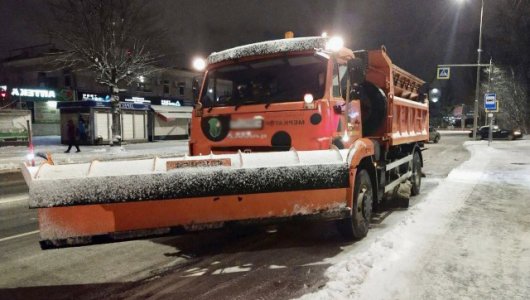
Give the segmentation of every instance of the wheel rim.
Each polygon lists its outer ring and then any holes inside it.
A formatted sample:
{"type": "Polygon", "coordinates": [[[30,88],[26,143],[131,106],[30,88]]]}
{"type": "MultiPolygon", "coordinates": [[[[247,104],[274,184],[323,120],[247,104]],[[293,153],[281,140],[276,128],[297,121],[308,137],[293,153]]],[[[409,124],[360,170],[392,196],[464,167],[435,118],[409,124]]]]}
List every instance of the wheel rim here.
{"type": "Polygon", "coordinates": [[[371,192],[368,187],[369,186],[363,185],[360,189],[357,199],[357,215],[363,218],[359,218],[357,219],[362,220],[365,222],[370,219],[371,211],[371,199],[371,192]]]}

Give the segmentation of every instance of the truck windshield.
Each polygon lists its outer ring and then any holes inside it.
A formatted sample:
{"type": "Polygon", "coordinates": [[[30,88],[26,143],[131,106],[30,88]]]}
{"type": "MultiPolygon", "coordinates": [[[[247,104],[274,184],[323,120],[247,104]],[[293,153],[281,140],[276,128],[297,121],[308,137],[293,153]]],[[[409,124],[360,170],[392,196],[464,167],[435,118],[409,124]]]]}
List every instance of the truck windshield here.
{"type": "Polygon", "coordinates": [[[310,55],[304,56],[278,57],[234,64],[214,69],[209,71],[206,80],[206,85],[202,93],[200,100],[204,107],[223,106],[239,106],[239,105],[302,101],[305,94],[311,93],[314,99],[323,98],[327,60],[321,57],[310,55]]]}

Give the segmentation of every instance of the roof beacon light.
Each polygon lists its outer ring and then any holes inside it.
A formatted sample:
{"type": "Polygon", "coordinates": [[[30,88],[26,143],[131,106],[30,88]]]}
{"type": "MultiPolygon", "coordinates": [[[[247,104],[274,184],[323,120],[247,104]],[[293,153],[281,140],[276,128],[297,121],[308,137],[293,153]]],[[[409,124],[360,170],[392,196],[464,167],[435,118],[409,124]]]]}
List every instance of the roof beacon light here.
{"type": "Polygon", "coordinates": [[[198,71],[202,71],[205,70],[206,66],[206,61],[202,58],[198,57],[194,59],[192,65],[193,63],[193,68],[198,71]]]}
{"type": "Polygon", "coordinates": [[[336,36],[329,39],[326,44],[326,50],[330,51],[335,52],[339,51],[344,45],[344,40],[340,37],[336,36]]]}
{"type": "Polygon", "coordinates": [[[314,99],[312,94],[308,93],[304,95],[304,99],[305,103],[310,104],[312,103],[314,99]]]}

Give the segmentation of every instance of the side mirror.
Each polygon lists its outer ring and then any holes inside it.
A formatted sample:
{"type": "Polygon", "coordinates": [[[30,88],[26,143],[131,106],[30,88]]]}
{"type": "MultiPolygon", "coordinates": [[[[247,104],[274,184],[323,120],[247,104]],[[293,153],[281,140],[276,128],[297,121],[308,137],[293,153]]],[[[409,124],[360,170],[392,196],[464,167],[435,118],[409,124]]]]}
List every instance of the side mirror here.
{"type": "Polygon", "coordinates": [[[366,73],[366,68],[364,60],[360,58],[354,58],[348,61],[348,72],[350,79],[351,84],[360,84],[364,82],[365,81],[366,73]]]}

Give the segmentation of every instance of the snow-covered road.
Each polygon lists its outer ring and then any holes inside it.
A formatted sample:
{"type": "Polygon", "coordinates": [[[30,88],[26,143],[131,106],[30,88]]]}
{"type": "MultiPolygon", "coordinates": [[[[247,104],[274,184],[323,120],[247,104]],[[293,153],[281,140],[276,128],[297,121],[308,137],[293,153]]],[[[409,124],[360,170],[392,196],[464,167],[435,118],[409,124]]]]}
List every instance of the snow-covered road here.
{"type": "Polygon", "coordinates": [[[497,141],[489,148],[486,142],[466,142],[465,146],[471,153],[471,159],[452,171],[426,199],[406,212],[392,229],[378,236],[368,249],[354,248],[326,261],[333,265],[325,272],[329,282],[316,293],[305,295],[304,299],[530,299],[530,140],[510,142],[497,141]]]}
{"type": "Polygon", "coordinates": [[[303,296],[309,299],[526,299],[530,298],[529,260],[530,180],[530,141],[495,141],[489,149],[484,141],[465,144],[472,158],[462,145],[467,136],[443,136],[439,144],[429,144],[424,152],[426,177],[422,181],[422,193],[412,198],[409,210],[392,210],[377,214],[366,239],[353,243],[343,241],[332,224],[317,222],[291,223],[254,230],[225,230],[101,245],[43,251],[38,248],[38,234],[20,236],[36,229],[35,210],[28,211],[23,201],[17,201],[21,192],[14,179],[2,186],[9,196],[0,196],[5,201],[0,206],[0,237],[9,239],[0,243],[0,298],[59,298],[106,299],[110,298],[191,299],[286,299],[303,296]]]}

